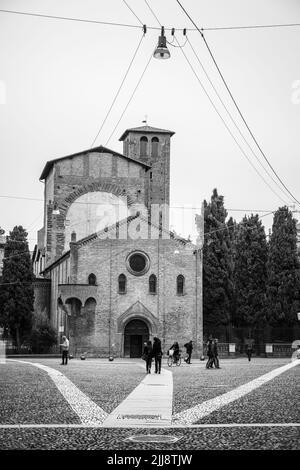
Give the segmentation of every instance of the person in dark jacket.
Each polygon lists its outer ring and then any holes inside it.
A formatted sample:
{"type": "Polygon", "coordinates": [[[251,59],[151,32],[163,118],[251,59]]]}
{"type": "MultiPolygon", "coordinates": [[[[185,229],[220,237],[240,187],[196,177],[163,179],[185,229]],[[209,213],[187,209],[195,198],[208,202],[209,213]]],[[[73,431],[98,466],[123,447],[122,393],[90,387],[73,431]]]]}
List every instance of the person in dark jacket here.
{"type": "Polygon", "coordinates": [[[162,355],[161,342],[159,338],[158,337],[154,337],[153,345],[153,349],[152,354],[154,358],[155,362],[155,373],[161,374],[161,365],[162,355]]]}
{"type": "Polygon", "coordinates": [[[188,356],[186,360],[187,365],[188,364],[191,364],[191,358],[193,347],[192,340],[190,341],[183,346],[186,348],[186,352],[188,356]]]}
{"type": "Polygon", "coordinates": [[[218,349],[218,340],[216,337],[213,342],[213,364],[214,364],[216,368],[220,368],[219,366],[218,349]]]}
{"type": "Polygon", "coordinates": [[[214,358],[213,345],[213,339],[210,337],[207,343],[207,350],[208,360],[206,364],[206,368],[208,369],[213,367],[214,358]]]}
{"type": "Polygon", "coordinates": [[[146,359],[146,373],[151,373],[152,357],[153,350],[151,341],[149,340],[148,340],[146,345],[144,348],[143,354],[145,355],[146,359]]]}
{"type": "Polygon", "coordinates": [[[250,344],[248,344],[246,349],[246,353],[248,357],[248,361],[251,361],[252,351],[253,353],[252,345],[250,344]]]}

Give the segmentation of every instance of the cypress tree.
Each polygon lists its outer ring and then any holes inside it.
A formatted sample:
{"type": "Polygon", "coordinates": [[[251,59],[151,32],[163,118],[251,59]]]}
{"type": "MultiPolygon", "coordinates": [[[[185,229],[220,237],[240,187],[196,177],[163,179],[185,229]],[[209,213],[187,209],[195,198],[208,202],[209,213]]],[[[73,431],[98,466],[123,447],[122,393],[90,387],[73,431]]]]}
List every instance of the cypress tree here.
{"type": "Polygon", "coordinates": [[[204,234],[205,232],[203,251],[203,314],[204,328],[207,333],[211,333],[216,327],[228,325],[230,318],[230,313],[232,302],[233,287],[232,280],[232,236],[231,229],[226,222],[227,212],[224,206],[224,197],[218,194],[217,189],[214,188],[210,203],[204,202],[204,234]]]}
{"type": "Polygon", "coordinates": [[[269,246],[269,253],[267,266],[268,276],[267,286],[268,308],[268,318],[271,325],[276,326],[291,326],[297,323],[297,318],[296,313],[300,311],[300,268],[299,259],[297,253],[297,238],[296,221],[288,207],[285,206],[280,208],[275,212],[269,246]]]}
{"type": "Polygon", "coordinates": [[[5,245],[1,285],[1,300],[0,323],[9,333],[12,338],[15,342],[18,351],[20,351],[21,344],[31,331],[33,315],[33,309],[34,295],[32,282],[33,278],[32,264],[27,239],[27,233],[22,226],[16,226],[9,234],[6,245],[5,245]]]}
{"type": "Polygon", "coordinates": [[[245,216],[239,225],[236,236],[234,277],[236,309],[235,316],[235,325],[239,327],[248,327],[249,329],[265,325],[266,311],[266,285],[267,275],[266,266],[268,254],[268,248],[264,228],[257,214],[249,217],[245,216]]]}

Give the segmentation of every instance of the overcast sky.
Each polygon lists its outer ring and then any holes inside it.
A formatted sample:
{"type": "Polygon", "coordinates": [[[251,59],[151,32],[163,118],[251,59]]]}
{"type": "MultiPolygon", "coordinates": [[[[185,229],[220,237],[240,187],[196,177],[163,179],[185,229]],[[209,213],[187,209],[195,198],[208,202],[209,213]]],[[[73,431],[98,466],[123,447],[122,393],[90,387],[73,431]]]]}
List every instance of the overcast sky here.
{"type": "MultiPolygon", "coordinates": [[[[43,203],[43,183],[38,181],[46,161],[84,150],[90,147],[108,110],[141,37],[142,29],[39,18],[0,12],[0,143],[1,161],[0,196],[29,197],[40,201],[0,198],[0,225],[8,231],[19,223],[29,230],[30,247],[34,246],[36,230],[42,227],[43,203]]],[[[95,145],[105,145],[114,150],[122,152],[122,143],[118,139],[126,128],[141,126],[146,114],[149,125],[175,131],[171,144],[171,206],[200,207],[203,199],[209,199],[215,186],[224,197],[226,209],[275,210],[284,203],[255,172],[225,127],[193,74],[180,48],[169,46],[170,60],[152,60],[126,112],[108,143],[109,138],[125,107],[158,40],[159,31],[148,29],[128,77],[95,145]]],[[[299,145],[300,98],[300,62],[299,57],[300,27],[206,31],[205,37],[232,92],[254,134],[271,163],[292,193],[300,200],[299,176],[300,172],[299,145]]],[[[199,27],[254,25],[286,23],[300,23],[300,0],[181,0],[183,4],[199,27]]],[[[121,0],[50,0],[1,0],[0,8],[60,16],[139,25],[139,21],[121,0]]],[[[273,189],[290,205],[292,199],[284,195],[264,171],[246,145],[224,111],[187,43],[183,49],[224,119],[253,164],[273,189]]],[[[162,25],[176,28],[176,36],[180,44],[184,43],[183,28],[194,28],[175,0],[147,0],[162,25]]],[[[198,31],[188,31],[188,37],[220,95],[237,121],[241,132],[252,142],[234,108],[208,54],[198,31]]],[[[143,0],[126,0],[138,17],[149,27],[159,25],[143,0]]],[[[228,210],[229,214],[239,221],[245,213],[228,210]]],[[[272,217],[263,217],[267,229],[271,226],[272,217]]],[[[167,40],[171,41],[170,31],[166,31],[167,40]]]]}

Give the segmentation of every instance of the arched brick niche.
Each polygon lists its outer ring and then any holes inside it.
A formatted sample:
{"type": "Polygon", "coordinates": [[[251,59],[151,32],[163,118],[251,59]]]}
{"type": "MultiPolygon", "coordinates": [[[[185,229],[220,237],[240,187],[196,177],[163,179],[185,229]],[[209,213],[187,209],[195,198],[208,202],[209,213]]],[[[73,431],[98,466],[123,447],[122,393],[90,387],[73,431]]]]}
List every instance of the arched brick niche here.
{"type": "Polygon", "coordinates": [[[91,192],[104,192],[113,194],[117,197],[127,199],[127,203],[128,207],[129,207],[136,202],[136,198],[132,196],[127,194],[125,189],[123,189],[117,185],[113,184],[106,183],[102,183],[98,182],[81,186],[72,192],[58,203],[58,208],[62,216],[65,216],[68,210],[72,203],[76,201],[79,197],[91,192]]]}
{"type": "MultiPolygon", "coordinates": [[[[137,202],[137,198],[131,195],[126,193],[126,189],[114,184],[97,182],[90,184],[83,185],[73,191],[64,198],[62,199],[56,199],[56,203],[48,204],[47,244],[48,260],[50,254],[51,261],[60,257],[69,247],[67,242],[69,242],[70,235],[68,232],[68,240],[66,240],[66,230],[67,226],[66,222],[68,212],[72,205],[74,203],[82,196],[92,193],[98,192],[112,195],[124,202],[129,209],[132,206],[137,202]],[[56,214],[53,212],[53,208],[60,212],[56,214]]],[[[96,228],[95,232],[99,230],[96,228]]],[[[78,236],[77,240],[81,238],[78,236]]]]}

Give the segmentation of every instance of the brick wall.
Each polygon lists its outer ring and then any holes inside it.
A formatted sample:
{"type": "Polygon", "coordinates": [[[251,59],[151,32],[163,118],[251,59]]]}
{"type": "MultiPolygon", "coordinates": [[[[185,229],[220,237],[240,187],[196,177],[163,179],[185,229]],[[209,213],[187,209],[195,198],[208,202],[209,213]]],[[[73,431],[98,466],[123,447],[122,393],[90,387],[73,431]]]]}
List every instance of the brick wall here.
{"type": "MultiPolygon", "coordinates": [[[[93,288],[93,297],[96,301],[94,334],[89,334],[89,352],[97,354],[106,354],[113,349],[117,355],[123,355],[124,329],[126,322],[132,318],[143,318],[149,326],[150,334],[159,336],[162,340],[163,349],[167,350],[174,341],[178,341],[182,348],[184,343],[192,339],[198,344],[202,344],[202,318],[201,305],[197,304],[197,298],[200,287],[200,281],[196,274],[196,268],[199,261],[190,249],[182,247],[178,249],[178,243],[171,240],[102,240],[96,239],[91,242],[83,244],[72,244],[71,253],[71,282],[79,286],[74,286],[74,296],[77,288],[79,299],[82,289],[79,284],[87,284],[88,275],[92,273],[97,276],[97,286],[93,288]],[[146,253],[150,260],[150,270],[142,276],[135,276],[126,269],[126,258],[133,250],[140,250],[146,253]],[[179,274],[185,275],[185,286],[184,295],[176,295],[176,279],[179,274]],[[149,294],[149,274],[156,274],[158,281],[158,287],[157,294],[149,294]],[[121,273],[127,276],[127,289],[126,294],[119,294],[118,289],[118,277],[121,273]],[[180,252],[175,254],[175,249],[180,252]]],[[[84,337],[86,333],[83,329],[79,336],[84,337]]]]}
{"type": "Polygon", "coordinates": [[[161,133],[148,133],[142,134],[138,132],[130,131],[123,143],[123,153],[134,159],[139,160],[151,165],[151,174],[149,196],[149,204],[169,204],[170,188],[170,134],[161,133]],[[151,140],[154,136],[159,139],[158,150],[157,156],[153,156],[151,150],[151,140]],[[148,139],[147,150],[145,155],[141,155],[140,144],[140,140],[145,135],[148,139]]]}
{"type": "Polygon", "coordinates": [[[46,265],[59,258],[65,249],[65,222],[69,208],[79,197],[85,194],[98,191],[110,193],[122,198],[126,197],[126,202],[130,205],[137,201],[147,205],[148,195],[148,176],[145,168],[139,164],[111,154],[94,152],[86,155],[79,155],[72,158],[55,162],[54,166],[45,182],[45,194],[46,252],[46,265]],[[56,203],[61,214],[57,215],[53,214],[54,204],[56,203]]]}

